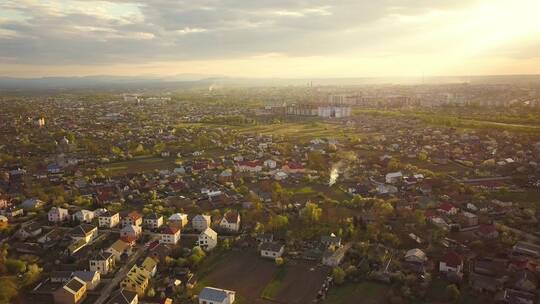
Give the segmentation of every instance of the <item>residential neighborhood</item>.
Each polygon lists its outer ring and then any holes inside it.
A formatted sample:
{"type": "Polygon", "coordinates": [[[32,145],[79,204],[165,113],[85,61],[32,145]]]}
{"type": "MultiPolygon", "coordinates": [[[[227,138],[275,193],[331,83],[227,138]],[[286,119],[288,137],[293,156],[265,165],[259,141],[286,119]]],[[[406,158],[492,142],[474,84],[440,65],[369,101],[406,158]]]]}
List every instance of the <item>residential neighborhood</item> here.
{"type": "Polygon", "coordinates": [[[480,92],[500,92],[497,87],[484,85],[428,87],[347,87],[331,86],[206,89],[79,93],[0,97],[0,109],[0,303],[120,304],[157,303],[241,304],[246,303],[328,304],[371,303],[538,303],[540,272],[540,137],[538,109],[524,103],[531,88],[513,86],[515,101],[501,108],[435,103],[428,107],[423,101],[448,90],[461,92],[473,100],[482,100],[480,92]],[[398,92],[409,97],[396,103],[398,92]],[[345,93],[347,101],[333,102],[345,93]]]}

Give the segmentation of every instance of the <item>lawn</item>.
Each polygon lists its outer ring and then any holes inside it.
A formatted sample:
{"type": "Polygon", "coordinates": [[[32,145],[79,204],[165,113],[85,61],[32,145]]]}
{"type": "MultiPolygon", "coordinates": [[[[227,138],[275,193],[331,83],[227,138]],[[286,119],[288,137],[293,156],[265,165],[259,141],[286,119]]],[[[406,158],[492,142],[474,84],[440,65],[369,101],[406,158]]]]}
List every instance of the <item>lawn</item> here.
{"type": "Polygon", "coordinates": [[[371,282],[364,282],[357,284],[351,283],[341,286],[335,286],[331,288],[326,299],[323,303],[326,304],[355,304],[360,303],[367,304],[384,303],[388,294],[390,287],[382,284],[371,282]],[[359,299],[363,299],[360,302],[359,299]]]}

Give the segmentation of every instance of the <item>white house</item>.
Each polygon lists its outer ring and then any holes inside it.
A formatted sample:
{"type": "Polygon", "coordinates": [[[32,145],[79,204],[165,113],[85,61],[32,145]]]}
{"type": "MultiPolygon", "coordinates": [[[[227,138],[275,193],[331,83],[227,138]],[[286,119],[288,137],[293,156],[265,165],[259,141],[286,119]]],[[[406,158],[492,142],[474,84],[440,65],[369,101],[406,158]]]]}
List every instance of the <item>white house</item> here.
{"type": "Polygon", "coordinates": [[[109,252],[99,252],[92,256],[89,260],[89,267],[90,271],[98,271],[101,275],[106,275],[114,268],[115,264],[115,258],[113,254],[109,252]]]}
{"type": "Polygon", "coordinates": [[[113,213],[108,211],[106,212],[101,214],[98,219],[99,223],[99,227],[110,228],[116,227],[119,223],[120,222],[120,218],[119,213],[113,213]]]}
{"type": "Polygon", "coordinates": [[[204,231],[199,234],[198,241],[198,245],[203,249],[207,251],[209,251],[215,248],[217,244],[218,240],[218,237],[216,232],[210,228],[206,228],[204,231]]]}
{"type": "Polygon", "coordinates": [[[220,222],[220,228],[226,231],[233,232],[238,232],[240,228],[240,215],[238,212],[234,211],[230,211],[225,214],[220,222]]]}
{"type": "Polygon", "coordinates": [[[84,209],[76,212],[72,215],[72,220],[81,222],[88,223],[92,222],[95,217],[95,213],[93,211],[85,210],[84,209]]]}
{"type": "Polygon", "coordinates": [[[174,245],[177,244],[180,239],[180,229],[176,227],[170,226],[164,226],[160,231],[160,236],[159,243],[170,244],[174,245]]]}
{"type": "Polygon", "coordinates": [[[455,252],[453,251],[448,251],[439,262],[439,271],[446,273],[450,272],[461,273],[463,270],[463,260],[461,256],[455,252]]]}
{"type": "Polygon", "coordinates": [[[127,225],[122,228],[120,232],[120,236],[124,241],[128,241],[130,242],[135,240],[139,238],[139,237],[142,233],[142,229],[140,226],[132,225],[127,225]]]}
{"type": "Polygon", "coordinates": [[[396,183],[402,180],[403,179],[403,175],[402,172],[398,171],[400,172],[393,172],[386,174],[385,180],[387,181],[385,182],[391,184],[396,183]]]}
{"type": "Polygon", "coordinates": [[[276,161],[271,159],[268,159],[264,161],[264,166],[270,169],[273,169],[277,167],[277,163],[276,161]]]}
{"type": "Polygon", "coordinates": [[[211,221],[211,216],[209,215],[196,215],[192,220],[192,228],[198,231],[203,231],[209,227],[210,227],[211,221]]]}
{"type": "Polygon", "coordinates": [[[233,291],[222,289],[211,287],[204,287],[201,291],[198,297],[199,304],[233,304],[235,300],[235,292],[233,291]]]}
{"type": "Polygon", "coordinates": [[[151,229],[155,229],[160,228],[163,224],[163,216],[159,215],[155,213],[152,213],[144,217],[144,224],[147,228],[151,229]]]}
{"type": "Polygon", "coordinates": [[[235,169],[240,172],[258,172],[262,171],[262,167],[260,163],[256,161],[241,161],[236,164],[235,169]]]}
{"type": "Polygon", "coordinates": [[[99,272],[95,271],[74,271],[73,276],[78,278],[85,282],[87,287],[87,290],[94,290],[100,283],[100,281],[101,277],[99,272]]]}
{"type": "Polygon", "coordinates": [[[88,243],[93,240],[98,236],[98,231],[97,227],[94,226],[89,224],[82,224],[75,227],[70,231],[69,235],[74,241],[83,240],[87,243],[88,243]]]}
{"type": "Polygon", "coordinates": [[[283,180],[287,178],[288,176],[288,174],[286,172],[282,171],[276,171],[274,175],[274,179],[280,181],[278,180],[283,180]]]}
{"type": "Polygon", "coordinates": [[[48,218],[49,222],[51,222],[55,223],[62,222],[69,219],[69,213],[67,209],[57,207],[53,207],[49,210],[48,214],[48,218]]]}
{"type": "Polygon", "coordinates": [[[169,217],[167,222],[169,226],[173,226],[181,229],[185,227],[188,223],[188,215],[183,213],[176,213],[174,214],[173,214],[169,217]]]}
{"type": "Polygon", "coordinates": [[[260,249],[261,257],[269,258],[273,258],[274,259],[282,256],[284,252],[284,245],[274,242],[266,242],[261,244],[260,249]]]}

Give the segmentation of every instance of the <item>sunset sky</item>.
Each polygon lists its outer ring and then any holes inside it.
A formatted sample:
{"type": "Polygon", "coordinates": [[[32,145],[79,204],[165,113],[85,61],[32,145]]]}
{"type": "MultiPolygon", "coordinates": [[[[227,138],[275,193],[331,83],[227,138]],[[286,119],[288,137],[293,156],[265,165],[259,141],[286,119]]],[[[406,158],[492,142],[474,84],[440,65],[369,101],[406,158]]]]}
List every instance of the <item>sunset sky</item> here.
{"type": "Polygon", "coordinates": [[[508,74],[540,74],[540,0],[532,0],[269,0],[144,0],[134,1],[0,0],[0,75],[19,77],[105,75],[157,75],[198,74],[255,77],[355,77],[508,74]]]}

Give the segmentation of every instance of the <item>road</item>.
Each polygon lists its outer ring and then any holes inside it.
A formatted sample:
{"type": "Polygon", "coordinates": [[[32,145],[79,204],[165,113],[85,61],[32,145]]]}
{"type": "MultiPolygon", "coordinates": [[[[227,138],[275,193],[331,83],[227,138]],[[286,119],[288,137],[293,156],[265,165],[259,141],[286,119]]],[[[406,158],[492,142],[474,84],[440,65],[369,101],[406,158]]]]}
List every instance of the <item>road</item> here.
{"type": "Polygon", "coordinates": [[[140,245],[136,252],[131,255],[128,260],[116,273],[113,279],[101,290],[99,298],[93,304],[103,304],[108,299],[111,294],[118,286],[123,279],[139,258],[142,256],[146,249],[144,245],[140,245]]]}

